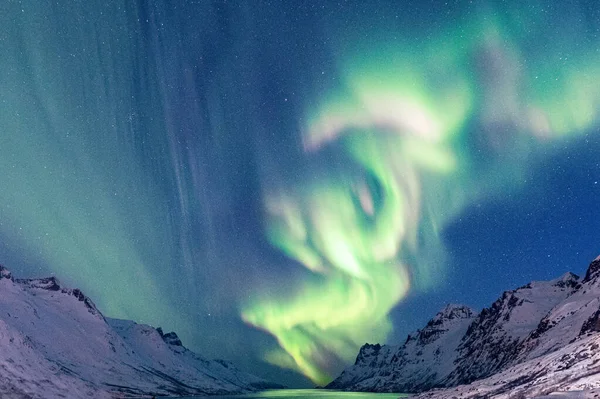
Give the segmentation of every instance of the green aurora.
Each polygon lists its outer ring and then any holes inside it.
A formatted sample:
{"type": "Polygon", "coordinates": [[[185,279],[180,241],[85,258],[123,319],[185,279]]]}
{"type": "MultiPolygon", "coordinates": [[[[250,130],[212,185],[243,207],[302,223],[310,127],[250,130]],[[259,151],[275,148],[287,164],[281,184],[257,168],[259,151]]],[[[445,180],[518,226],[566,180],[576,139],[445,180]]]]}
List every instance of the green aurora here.
{"type": "Polygon", "coordinates": [[[145,114],[159,97],[154,82],[148,81],[144,93],[135,93],[131,83],[136,73],[136,58],[142,50],[135,45],[135,38],[141,34],[118,3],[108,4],[100,10],[95,4],[78,4],[66,9],[54,8],[49,4],[3,2],[0,13],[11,18],[2,18],[2,37],[15,39],[1,41],[0,48],[3,55],[0,61],[3,106],[0,110],[0,151],[0,184],[3,188],[0,193],[0,233],[11,238],[9,250],[28,255],[21,260],[46,267],[66,281],[79,284],[92,298],[98,298],[105,312],[113,317],[132,318],[156,325],[156,314],[169,315],[162,320],[188,330],[170,303],[155,293],[169,288],[157,276],[148,266],[156,262],[167,264],[173,261],[172,254],[163,247],[174,238],[164,227],[167,208],[164,194],[145,170],[148,156],[156,160],[168,143],[153,141],[154,148],[139,148],[140,121],[144,120],[147,136],[162,129],[162,121],[149,122],[145,114]],[[84,26],[70,23],[83,16],[93,16],[97,24],[84,26]],[[140,108],[134,94],[143,98],[148,109],[140,108]]]}
{"type": "Polygon", "coordinates": [[[267,231],[271,242],[311,272],[297,291],[280,299],[258,293],[254,301],[243,308],[244,320],[273,334],[281,347],[266,354],[266,361],[299,371],[316,383],[325,385],[334,376],[329,373],[332,356],[340,358],[344,364],[351,363],[363,342],[384,342],[392,327],[388,314],[408,293],[412,279],[420,288],[433,286],[441,281],[444,271],[432,265],[442,263],[443,249],[438,232],[467,204],[501,189],[517,185],[519,170],[526,166],[525,161],[548,142],[578,135],[597,123],[600,99],[600,54],[572,51],[556,31],[547,39],[551,47],[531,58],[518,45],[527,40],[528,26],[545,23],[542,15],[531,11],[526,26],[522,18],[498,18],[492,13],[482,13],[479,19],[440,35],[440,39],[412,44],[400,41],[385,43],[355,42],[339,60],[342,88],[307,106],[303,138],[305,153],[317,153],[335,142],[364,171],[362,176],[343,176],[315,181],[292,190],[279,189],[266,193],[267,231]],[[473,158],[474,141],[479,155],[483,152],[490,170],[473,158]],[[509,167],[498,164],[498,157],[513,157],[509,167]],[[467,133],[475,122],[478,138],[467,133]]]}

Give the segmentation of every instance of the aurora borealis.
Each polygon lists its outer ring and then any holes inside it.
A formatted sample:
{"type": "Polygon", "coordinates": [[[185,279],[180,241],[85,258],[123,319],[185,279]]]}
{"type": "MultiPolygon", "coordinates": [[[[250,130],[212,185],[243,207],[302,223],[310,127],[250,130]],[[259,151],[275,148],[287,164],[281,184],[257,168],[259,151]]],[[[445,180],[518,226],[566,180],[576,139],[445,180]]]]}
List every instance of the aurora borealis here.
{"type": "Polygon", "coordinates": [[[223,357],[265,376],[294,385],[307,382],[279,368],[290,369],[323,385],[355,357],[364,342],[398,342],[447,302],[463,302],[475,307],[485,306],[504,289],[536,279],[551,278],[597,257],[600,181],[600,7],[592,1],[542,2],[432,2],[313,2],[304,5],[256,1],[108,2],[71,0],[55,4],[9,0],[0,3],[0,261],[17,275],[36,276],[54,273],[67,284],[81,287],[109,317],[123,317],[177,331],[187,345],[208,356],[223,357]]]}

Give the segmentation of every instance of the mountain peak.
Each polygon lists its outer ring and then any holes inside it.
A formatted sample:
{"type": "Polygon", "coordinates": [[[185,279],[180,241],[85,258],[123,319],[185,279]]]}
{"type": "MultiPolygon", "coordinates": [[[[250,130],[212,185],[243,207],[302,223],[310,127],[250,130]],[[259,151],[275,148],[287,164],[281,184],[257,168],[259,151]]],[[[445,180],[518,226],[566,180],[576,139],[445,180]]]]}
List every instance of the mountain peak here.
{"type": "Polygon", "coordinates": [[[0,278],[7,278],[24,288],[29,289],[50,291],[73,296],[80,302],[82,302],[87,311],[103,319],[104,317],[100,311],[97,308],[93,301],[78,288],[72,289],[62,286],[59,280],[54,276],[42,278],[14,279],[10,271],[4,267],[0,265],[0,278]]]}
{"type": "Polygon", "coordinates": [[[360,348],[359,352],[355,361],[355,365],[359,365],[358,364],[365,361],[365,359],[373,356],[377,356],[382,347],[382,345],[378,344],[372,344],[366,343],[360,348]]]}
{"type": "Polygon", "coordinates": [[[594,260],[593,260],[589,266],[584,279],[583,281],[584,283],[597,279],[600,275],[600,256],[599,256],[594,260]]]}
{"type": "Polygon", "coordinates": [[[159,334],[165,343],[176,346],[183,346],[182,342],[178,336],[175,332],[164,333],[161,327],[159,327],[156,329],[159,334]]]}
{"type": "Polygon", "coordinates": [[[571,272],[567,272],[558,278],[554,280],[552,280],[552,285],[558,287],[575,287],[579,282],[579,276],[571,272]]]}
{"type": "Polygon", "coordinates": [[[35,288],[42,289],[50,291],[61,291],[61,283],[56,277],[52,276],[46,278],[24,279],[17,279],[16,281],[17,283],[31,288],[35,288]]]}
{"type": "Polygon", "coordinates": [[[426,345],[430,344],[446,334],[449,330],[462,323],[466,320],[473,319],[475,315],[474,311],[470,308],[464,305],[448,304],[431,319],[428,322],[424,328],[418,331],[416,335],[413,336],[409,335],[406,342],[415,339],[418,341],[419,345],[426,345]]]}
{"type": "Polygon", "coordinates": [[[460,319],[469,318],[474,316],[474,310],[469,307],[465,305],[457,304],[447,304],[436,316],[443,317],[447,319],[453,319],[457,318],[460,319]]]}
{"type": "Polygon", "coordinates": [[[0,279],[4,278],[8,279],[13,280],[13,278],[11,273],[8,269],[1,265],[0,266],[0,279]]]}
{"type": "Polygon", "coordinates": [[[426,327],[438,326],[444,324],[448,321],[460,320],[465,319],[472,318],[475,316],[475,312],[472,309],[465,305],[453,304],[448,304],[441,310],[428,322],[426,327]]]}

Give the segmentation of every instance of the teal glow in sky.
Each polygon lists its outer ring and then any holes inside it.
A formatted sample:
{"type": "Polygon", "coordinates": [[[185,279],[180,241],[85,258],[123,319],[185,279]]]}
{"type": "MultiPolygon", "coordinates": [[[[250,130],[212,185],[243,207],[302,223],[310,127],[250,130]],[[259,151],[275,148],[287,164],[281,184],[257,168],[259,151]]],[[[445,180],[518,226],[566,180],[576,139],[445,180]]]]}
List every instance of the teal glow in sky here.
{"type": "Polygon", "coordinates": [[[108,316],[128,318],[177,331],[191,347],[207,355],[226,358],[288,384],[325,383],[353,359],[363,342],[398,342],[447,302],[463,302],[476,307],[488,304],[502,290],[534,279],[551,278],[567,270],[580,271],[597,255],[599,239],[591,221],[599,219],[600,181],[598,120],[600,116],[600,7],[592,1],[532,2],[495,6],[495,2],[422,4],[418,1],[341,4],[324,1],[301,5],[248,2],[124,2],[72,1],[51,5],[26,0],[0,3],[0,260],[20,276],[55,274],[66,283],[82,288],[108,316]]]}

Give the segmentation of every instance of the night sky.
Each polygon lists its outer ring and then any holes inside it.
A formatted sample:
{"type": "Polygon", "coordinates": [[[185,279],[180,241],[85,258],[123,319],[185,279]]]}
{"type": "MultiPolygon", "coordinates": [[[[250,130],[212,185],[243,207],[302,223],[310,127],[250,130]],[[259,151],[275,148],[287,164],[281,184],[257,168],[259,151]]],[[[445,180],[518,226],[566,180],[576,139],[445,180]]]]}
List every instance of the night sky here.
{"type": "Polygon", "coordinates": [[[447,303],[464,303],[478,309],[489,305],[502,291],[572,271],[581,275],[600,250],[600,5],[595,1],[241,1],[0,0],[0,262],[22,277],[55,275],[67,285],[81,287],[109,317],[127,318],[176,331],[187,346],[207,356],[229,359],[244,369],[292,386],[326,383],[351,362],[364,342],[401,343],[408,332],[421,326],[447,303]]]}

